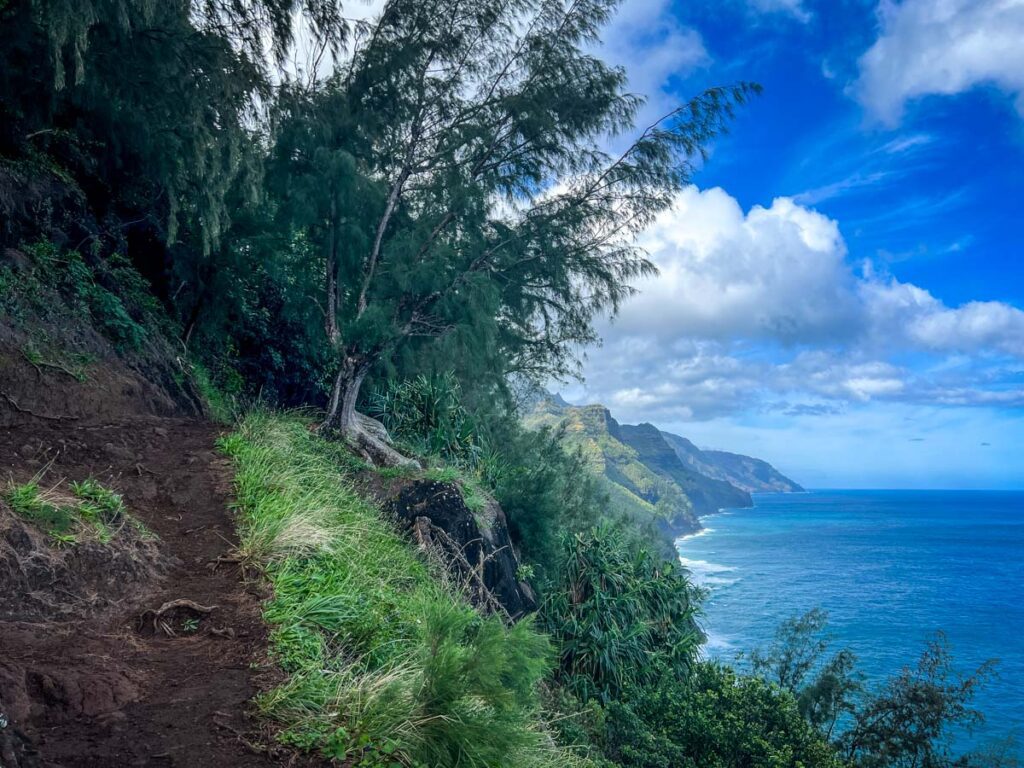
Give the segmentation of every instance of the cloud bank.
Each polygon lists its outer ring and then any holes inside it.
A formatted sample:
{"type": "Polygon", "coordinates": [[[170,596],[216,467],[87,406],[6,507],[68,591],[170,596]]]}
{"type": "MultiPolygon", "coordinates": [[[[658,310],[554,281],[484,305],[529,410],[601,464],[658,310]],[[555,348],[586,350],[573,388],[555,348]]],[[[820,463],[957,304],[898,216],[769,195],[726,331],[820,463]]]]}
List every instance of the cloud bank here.
{"type": "Polygon", "coordinates": [[[859,60],[859,77],[851,89],[871,115],[890,127],[898,124],[908,101],[931,94],[957,94],[981,85],[993,85],[1015,97],[1018,113],[1024,115],[1024,0],[905,0],[901,3],[883,0],[878,9],[881,33],[876,42],[859,60]]]}
{"type": "Polygon", "coordinates": [[[587,366],[587,396],[626,411],[647,414],[645,418],[682,420],[712,418],[752,408],[794,413],[831,412],[852,403],[895,400],[935,404],[1024,406],[1024,311],[999,301],[975,301],[951,307],[924,289],[863,264],[857,270],[848,262],[845,242],[835,220],[784,197],[746,211],[725,190],[690,187],[680,193],[672,209],[663,213],[641,241],[661,270],[660,274],[639,284],[640,294],[625,304],[618,319],[602,329],[606,346],[593,352],[587,366]]]}

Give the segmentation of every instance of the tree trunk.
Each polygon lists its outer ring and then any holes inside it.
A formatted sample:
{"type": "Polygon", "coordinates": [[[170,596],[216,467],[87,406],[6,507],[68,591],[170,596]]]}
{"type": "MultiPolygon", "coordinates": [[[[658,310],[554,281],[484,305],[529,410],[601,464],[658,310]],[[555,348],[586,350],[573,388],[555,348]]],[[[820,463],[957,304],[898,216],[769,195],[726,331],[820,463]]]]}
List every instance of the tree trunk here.
{"type": "Polygon", "coordinates": [[[362,384],[373,362],[356,354],[346,353],[333,385],[326,418],[318,429],[321,433],[342,438],[371,463],[383,466],[419,466],[418,462],[399,453],[389,443],[386,430],[380,423],[356,411],[356,405],[362,384]]]}
{"type": "Polygon", "coordinates": [[[338,273],[337,244],[337,204],[336,200],[332,195],[328,244],[325,255],[326,265],[326,294],[325,331],[331,346],[337,346],[339,339],[339,331],[337,323],[337,312],[338,292],[337,279],[338,273]]]}
{"type": "Polygon", "coordinates": [[[358,356],[346,352],[334,382],[326,419],[322,425],[322,429],[345,435],[355,427],[355,406],[363,382],[370,367],[369,362],[358,356]]]}

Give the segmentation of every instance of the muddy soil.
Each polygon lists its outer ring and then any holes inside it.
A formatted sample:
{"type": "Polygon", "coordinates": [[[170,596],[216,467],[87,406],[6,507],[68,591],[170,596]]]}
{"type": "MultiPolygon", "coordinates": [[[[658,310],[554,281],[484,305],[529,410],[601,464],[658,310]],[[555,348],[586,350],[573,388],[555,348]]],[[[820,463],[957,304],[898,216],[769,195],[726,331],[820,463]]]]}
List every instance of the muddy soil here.
{"type": "Polygon", "coordinates": [[[229,510],[230,468],[215,449],[218,427],[197,419],[136,415],[108,423],[33,419],[0,429],[0,483],[25,481],[45,467],[47,481],[96,479],[123,494],[128,510],[159,537],[159,560],[136,583],[103,596],[103,579],[56,580],[48,599],[62,604],[48,613],[9,611],[0,618],[0,764],[5,768],[32,766],[267,766],[288,764],[288,756],[275,752],[250,715],[252,696],[273,682],[275,674],[266,661],[266,630],[260,619],[261,584],[247,578],[229,558],[236,540],[229,510]],[[214,609],[207,614],[182,607],[156,619],[151,611],[180,598],[214,609]]]}

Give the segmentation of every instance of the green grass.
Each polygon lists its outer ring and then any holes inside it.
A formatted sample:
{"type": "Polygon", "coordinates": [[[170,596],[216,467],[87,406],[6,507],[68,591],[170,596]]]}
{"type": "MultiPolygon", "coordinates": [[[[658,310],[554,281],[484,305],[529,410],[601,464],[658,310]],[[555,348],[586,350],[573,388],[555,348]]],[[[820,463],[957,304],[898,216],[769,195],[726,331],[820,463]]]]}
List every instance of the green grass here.
{"type": "Polygon", "coordinates": [[[60,488],[60,484],[44,489],[40,487],[40,478],[36,477],[27,483],[10,485],[3,495],[13,511],[45,532],[60,546],[71,546],[91,536],[103,543],[109,543],[126,524],[130,524],[146,536],[152,536],[142,524],[128,515],[121,496],[91,478],[69,484],[70,494],[60,488]]]}
{"type": "Polygon", "coordinates": [[[272,652],[288,677],[284,684],[258,698],[260,712],[278,724],[280,741],[362,766],[569,768],[581,761],[556,746],[544,727],[536,688],[552,664],[550,642],[527,621],[508,628],[497,618],[482,617],[448,589],[406,538],[384,521],[378,509],[357,494],[338,460],[339,447],[314,435],[300,419],[257,412],[245,418],[221,446],[234,459],[241,555],[263,568],[275,594],[266,606],[265,618],[272,626],[272,652]]]}
{"type": "Polygon", "coordinates": [[[28,483],[11,486],[4,496],[14,512],[51,535],[66,536],[76,524],[76,514],[73,506],[59,502],[54,494],[40,489],[38,480],[34,479],[28,483]]]}
{"type": "Polygon", "coordinates": [[[208,369],[200,363],[192,361],[191,366],[192,380],[209,409],[209,413],[212,419],[222,424],[231,424],[234,420],[235,403],[233,398],[224,392],[220,387],[216,386],[208,369]]]}

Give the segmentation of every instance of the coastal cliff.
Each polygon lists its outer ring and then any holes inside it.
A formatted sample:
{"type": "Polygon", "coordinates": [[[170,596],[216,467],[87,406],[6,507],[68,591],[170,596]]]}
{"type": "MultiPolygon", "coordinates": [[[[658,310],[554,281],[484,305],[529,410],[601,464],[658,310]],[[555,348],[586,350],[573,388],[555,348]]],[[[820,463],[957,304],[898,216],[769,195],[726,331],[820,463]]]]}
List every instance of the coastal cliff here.
{"type": "Polygon", "coordinates": [[[674,537],[701,530],[700,518],[726,508],[752,507],[751,493],[770,491],[785,492],[802,490],[800,486],[784,476],[763,460],[720,451],[703,451],[685,438],[661,431],[650,423],[635,425],[620,424],[603,405],[572,406],[557,395],[541,398],[524,420],[529,428],[549,427],[561,430],[567,448],[581,450],[594,473],[602,478],[612,506],[628,516],[643,521],[654,521],[667,535],[674,537]]]}

